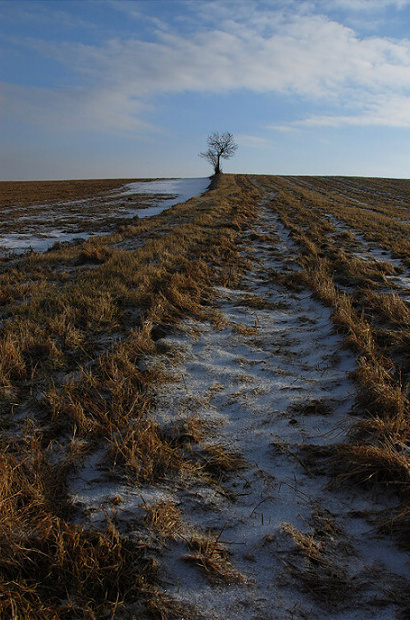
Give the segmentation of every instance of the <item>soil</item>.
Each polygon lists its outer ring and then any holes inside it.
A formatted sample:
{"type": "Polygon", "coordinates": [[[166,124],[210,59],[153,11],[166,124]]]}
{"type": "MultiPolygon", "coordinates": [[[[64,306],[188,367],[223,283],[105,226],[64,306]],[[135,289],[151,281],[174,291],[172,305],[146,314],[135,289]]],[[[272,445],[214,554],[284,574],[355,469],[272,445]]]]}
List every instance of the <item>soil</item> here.
{"type": "Polygon", "coordinates": [[[88,180],[41,181],[0,181],[0,207],[21,206],[49,203],[82,199],[92,197],[108,191],[117,189],[127,184],[141,179],[92,179],[88,180]]]}

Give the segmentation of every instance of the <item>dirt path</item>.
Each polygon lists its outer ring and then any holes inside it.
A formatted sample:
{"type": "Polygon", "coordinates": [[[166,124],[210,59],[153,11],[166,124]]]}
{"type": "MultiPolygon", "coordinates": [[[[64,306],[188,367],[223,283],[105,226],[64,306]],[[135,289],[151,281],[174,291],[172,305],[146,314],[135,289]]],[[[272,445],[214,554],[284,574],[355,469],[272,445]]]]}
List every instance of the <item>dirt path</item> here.
{"type": "Polygon", "coordinates": [[[208,427],[207,441],[240,454],[247,464],[240,471],[221,477],[218,485],[165,486],[159,490],[141,489],[146,508],[159,499],[174,502],[182,513],[184,533],[159,553],[168,594],[182,603],[194,604],[204,618],[255,619],[309,618],[380,619],[394,618],[402,607],[402,596],[408,589],[410,573],[406,554],[399,552],[390,540],[378,536],[369,518],[389,505],[387,497],[339,486],[329,488],[327,452],[330,445],[344,441],[356,390],[348,375],[355,367],[354,357],[342,347],[342,339],[334,331],[328,309],[314,300],[308,290],[292,290],[277,285],[277,275],[288,276],[296,269],[296,246],[269,206],[271,195],[260,207],[258,220],[244,236],[244,244],[254,264],[239,290],[218,288],[220,310],[225,323],[218,327],[206,322],[186,321],[177,334],[164,340],[169,351],[154,361],[176,377],[158,397],[156,415],[164,427],[176,420],[197,416],[208,427]],[[212,579],[194,563],[186,561],[186,540],[194,531],[213,532],[216,541],[227,549],[234,570],[224,579],[212,579]]]}

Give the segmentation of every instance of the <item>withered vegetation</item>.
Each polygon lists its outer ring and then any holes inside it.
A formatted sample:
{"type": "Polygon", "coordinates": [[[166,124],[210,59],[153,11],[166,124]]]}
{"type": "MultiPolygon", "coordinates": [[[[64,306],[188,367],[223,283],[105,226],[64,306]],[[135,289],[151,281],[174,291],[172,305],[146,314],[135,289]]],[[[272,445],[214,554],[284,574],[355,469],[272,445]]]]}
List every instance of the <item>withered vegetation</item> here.
{"type": "MultiPolygon", "coordinates": [[[[122,617],[124,612],[136,617],[142,612],[156,618],[182,617],[179,606],[167,599],[159,583],[158,567],[145,537],[131,540],[108,514],[104,525],[79,524],[78,515],[67,493],[67,481],[86,457],[97,449],[105,451],[109,475],[123,481],[154,484],[167,477],[187,475],[219,479],[224,470],[234,470],[239,459],[216,446],[200,448],[196,457],[192,447],[204,434],[194,416],[167,433],[150,416],[153,388],[165,379],[140,363],[143,354],[156,352],[158,336],[184,316],[212,316],[212,283],[235,284],[245,266],[236,243],[239,231],[254,214],[255,194],[240,187],[233,178],[222,177],[214,189],[154,218],[121,224],[113,234],[90,239],[82,244],[58,244],[43,254],[32,253],[4,258],[0,264],[1,303],[0,378],[2,417],[0,527],[3,552],[0,564],[0,615],[5,618],[69,618],[122,617]]],[[[124,181],[96,184],[57,184],[5,186],[4,205],[72,197],[80,188],[85,194],[123,185],[124,181]]],[[[179,519],[177,507],[164,503],[149,508],[139,527],[156,530],[162,539],[177,534],[179,519]]],[[[228,565],[221,546],[195,537],[187,545],[213,574],[228,565]]],[[[121,504],[120,496],[112,504],[121,504]]]]}
{"type": "MultiPolygon", "coordinates": [[[[213,306],[213,285],[236,287],[247,267],[245,248],[241,244],[241,232],[257,214],[257,202],[265,198],[298,244],[300,269],[289,277],[273,273],[271,277],[290,290],[309,287],[318,299],[332,308],[334,322],[357,357],[357,404],[350,442],[322,451],[334,476],[348,484],[381,485],[399,497],[396,510],[381,519],[380,528],[398,537],[404,547],[410,548],[410,425],[408,391],[409,380],[410,304],[392,278],[410,267],[409,181],[369,179],[258,177],[222,174],[210,191],[153,218],[120,222],[106,234],[78,244],[57,244],[44,254],[31,253],[0,259],[0,397],[2,434],[0,448],[0,537],[3,552],[0,561],[0,616],[6,618],[120,618],[146,615],[163,620],[183,617],[183,609],[167,597],[161,585],[159,565],[152,551],[152,538],[163,544],[177,540],[186,547],[184,559],[201,567],[213,582],[240,583],[243,578],[230,561],[220,533],[186,532],[180,508],[169,499],[146,506],[137,528],[142,538],[130,537],[120,520],[107,513],[104,525],[92,525],[82,518],[67,491],[68,481],[90,454],[102,449],[109,475],[123,483],[156,485],[165,479],[198,478],[216,487],[246,464],[239,455],[207,437],[209,431],[195,414],[164,429],[152,416],[154,389],[166,389],[166,376],[142,363],[143,356],[157,352],[161,336],[187,316],[220,320],[213,306]],[[370,260],[358,251],[357,234],[384,249],[387,260],[370,260]],[[402,261],[402,269],[388,261],[389,253],[402,261]]],[[[310,535],[287,528],[305,565],[289,560],[288,567],[322,603],[335,594],[342,601],[351,580],[331,544],[333,522],[330,515],[317,514],[310,535]]],[[[2,185],[4,208],[83,198],[121,187],[126,180],[97,182],[2,185]]],[[[292,415],[328,414],[328,402],[316,401],[292,410],[292,415]]],[[[248,307],[266,308],[264,299],[249,296],[248,307]]],[[[116,495],[111,504],[121,505],[121,497],[116,495]]],[[[234,328],[241,334],[245,328],[241,323],[234,328]]]]}
{"type": "MultiPolygon", "coordinates": [[[[332,317],[338,330],[345,335],[345,342],[357,355],[357,367],[353,375],[357,382],[356,421],[351,428],[351,442],[334,448],[334,474],[338,479],[368,485],[381,484],[390,492],[397,493],[400,498],[396,511],[392,511],[387,522],[405,548],[410,549],[410,422],[409,399],[410,364],[409,348],[410,342],[408,271],[410,264],[410,182],[405,180],[283,177],[263,178],[264,186],[279,193],[271,205],[300,247],[298,261],[302,269],[293,276],[305,286],[311,289],[319,300],[332,308],[332,317]],[[361,256],[360,235],[369,243],[383,249],[386,261],[377,256],[361,256]],[[407,286],[401,287],[399,278],[393,279],[388,276],[400,275],[407,272],[407,286]],[[387,261],[388,254],[401,260],[402,266],[387,261]]],[[[381,518],[380,527],[387,528],[385,515],[381,518]]]]}

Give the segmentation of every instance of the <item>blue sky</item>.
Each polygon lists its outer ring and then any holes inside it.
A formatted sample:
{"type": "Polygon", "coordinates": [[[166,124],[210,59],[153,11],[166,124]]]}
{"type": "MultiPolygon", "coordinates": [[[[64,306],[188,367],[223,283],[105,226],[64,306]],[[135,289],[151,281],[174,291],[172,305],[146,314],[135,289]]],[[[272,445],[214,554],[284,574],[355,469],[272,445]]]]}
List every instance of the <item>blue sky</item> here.
{"type": "Polygon", "coordinates": [[[0,0],[0,179],[7,180],[139,177],[185,177],[208,176],[213,170],[197,153],[205,149],[208,133],[231,131],[240,147],[234,157],[224,163],[224,171],[266,174],[341,175],[410,177],[410,0],[46,0],[0,0]]]}

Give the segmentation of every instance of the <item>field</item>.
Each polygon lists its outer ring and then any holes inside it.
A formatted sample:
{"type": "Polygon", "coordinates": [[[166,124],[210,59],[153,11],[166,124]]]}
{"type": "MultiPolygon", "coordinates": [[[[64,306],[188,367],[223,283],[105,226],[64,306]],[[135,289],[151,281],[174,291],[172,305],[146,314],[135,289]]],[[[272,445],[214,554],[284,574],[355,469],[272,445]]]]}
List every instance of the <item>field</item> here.
{"type": "Polygon", "coordinates": [[[47,251],[37,252],[29,240],[20,254],[11,243],[0,252],[0,405],[1,409],[0,530],[0,617],[7,619],[186,619],[263,620],[317,619],[354,620],[408,618],[410,614],[410,409],[410,181],[393,179],[221,175],[214,180],[207,192],[148,218],[139,209],[152,208],[153,198],[142,192],[120,193],[132,180],[32,183],[1,183],[0,235],[4,242],[22,233],[48,238],[47,251]]]}

